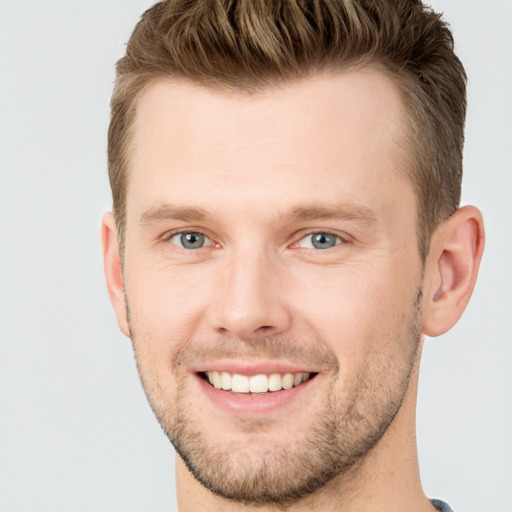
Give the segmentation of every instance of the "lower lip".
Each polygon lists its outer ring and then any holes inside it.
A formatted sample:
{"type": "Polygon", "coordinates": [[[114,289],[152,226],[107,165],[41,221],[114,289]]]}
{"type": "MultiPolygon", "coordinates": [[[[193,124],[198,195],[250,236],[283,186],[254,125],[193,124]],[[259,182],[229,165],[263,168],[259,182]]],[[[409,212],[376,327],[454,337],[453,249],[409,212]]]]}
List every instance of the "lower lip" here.
{"type": "Polygon", "coordinates": [[[208,398],[217,406],[231,413],[243,415],[259,415],[267,413],[271,413],[294,402],[318,377],[317,375],[296,387],[286,390],[265,393],[260,395],[242,394],[238,394],[227,391],[217,389],[208,383],[198,375],[194,374],[201,388],[208,398]]]}

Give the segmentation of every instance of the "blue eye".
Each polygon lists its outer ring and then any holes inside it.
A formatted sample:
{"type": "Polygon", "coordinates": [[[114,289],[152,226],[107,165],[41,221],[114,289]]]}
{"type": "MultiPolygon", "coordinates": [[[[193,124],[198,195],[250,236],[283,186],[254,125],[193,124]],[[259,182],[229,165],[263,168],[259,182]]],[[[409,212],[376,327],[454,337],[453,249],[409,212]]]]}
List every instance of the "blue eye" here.
{"type": "Polygon", "coordinates": [[[170,237],[169,241],[174,244],[185,249],[198,249],[210,244],[210,240],[204,234],[196,232],[181,232],[183,233],[178,233],[170,237]]]}
{"type": "Polygon", "coordinates": [[[310,234],[305,237],[299,242],[299,246],[304,248],[315,249],[329,249],[343,242],[340,237],[330,233],[320,232],[310,234]]]}

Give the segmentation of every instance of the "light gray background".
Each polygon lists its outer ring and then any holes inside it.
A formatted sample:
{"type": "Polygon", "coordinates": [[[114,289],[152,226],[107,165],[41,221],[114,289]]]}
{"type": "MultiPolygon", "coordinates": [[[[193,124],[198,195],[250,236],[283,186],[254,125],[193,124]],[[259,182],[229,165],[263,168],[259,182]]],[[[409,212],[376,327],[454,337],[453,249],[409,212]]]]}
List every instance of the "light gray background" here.
{"type": "MultiPolygon", "coordinates": [[[[110,206],[110,198],[106,176],[106,136],[109,98],[114,75],[113,67],[140,13],[152,3],[148,0],[121,0],[78,2],[66,0],[0,0],[0,511],[9,512],[155,512],[175,510],[173,451],[148,407],[136,374],[130,344],[117,330],[104,285],[98,236],[101,213],[110,206]]],[[[453,27],[458,52],[469,74],[469,108],[465,162],[464,202],[479,205],[487,221],[487,245],[479,281],[470,305],[461,322],[446,336],[427,340],[422,368],[418,414],[418,441],[424,487],[429,496],[445,499],[461,512],[512,512],[512,79],[512,1],[440,0],[433,2],[453,27]]]]}

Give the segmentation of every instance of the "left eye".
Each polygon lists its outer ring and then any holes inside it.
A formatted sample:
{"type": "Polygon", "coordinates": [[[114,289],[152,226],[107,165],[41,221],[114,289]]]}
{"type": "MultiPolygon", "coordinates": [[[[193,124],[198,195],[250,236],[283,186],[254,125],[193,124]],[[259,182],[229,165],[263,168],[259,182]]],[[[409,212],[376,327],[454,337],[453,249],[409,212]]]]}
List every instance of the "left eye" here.
{"type": "Polygon", "coordinates": [[[183,233],[178,233],[170,237],[169,240],[172,244],[185,249],[198,249],[206,246],[211,245],[211,240],[202,233],[194,232],[181,232],[183,233]]]}
{"type": "Polygon", "coordinates": [[[312,233],[301,239],[298,245],[303,248],[316,249],[328,249],[333,247],[342,243],[341,237],[329,233],[321,232],[316,233],[312,233]]]}

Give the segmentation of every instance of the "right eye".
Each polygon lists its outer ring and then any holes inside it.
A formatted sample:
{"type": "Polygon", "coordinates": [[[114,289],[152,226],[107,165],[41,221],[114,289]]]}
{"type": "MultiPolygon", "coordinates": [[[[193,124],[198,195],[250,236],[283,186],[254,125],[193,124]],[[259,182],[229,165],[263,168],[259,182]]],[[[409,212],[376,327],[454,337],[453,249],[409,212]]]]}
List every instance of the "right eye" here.
{"type": "Polygon", "coordinates": [[[201,233],[197,232],[179,232],[171,236],[169,240],[172,244],[185,249],[197,249],[212,245],[212,241],[205,235],[201,233]]]}

